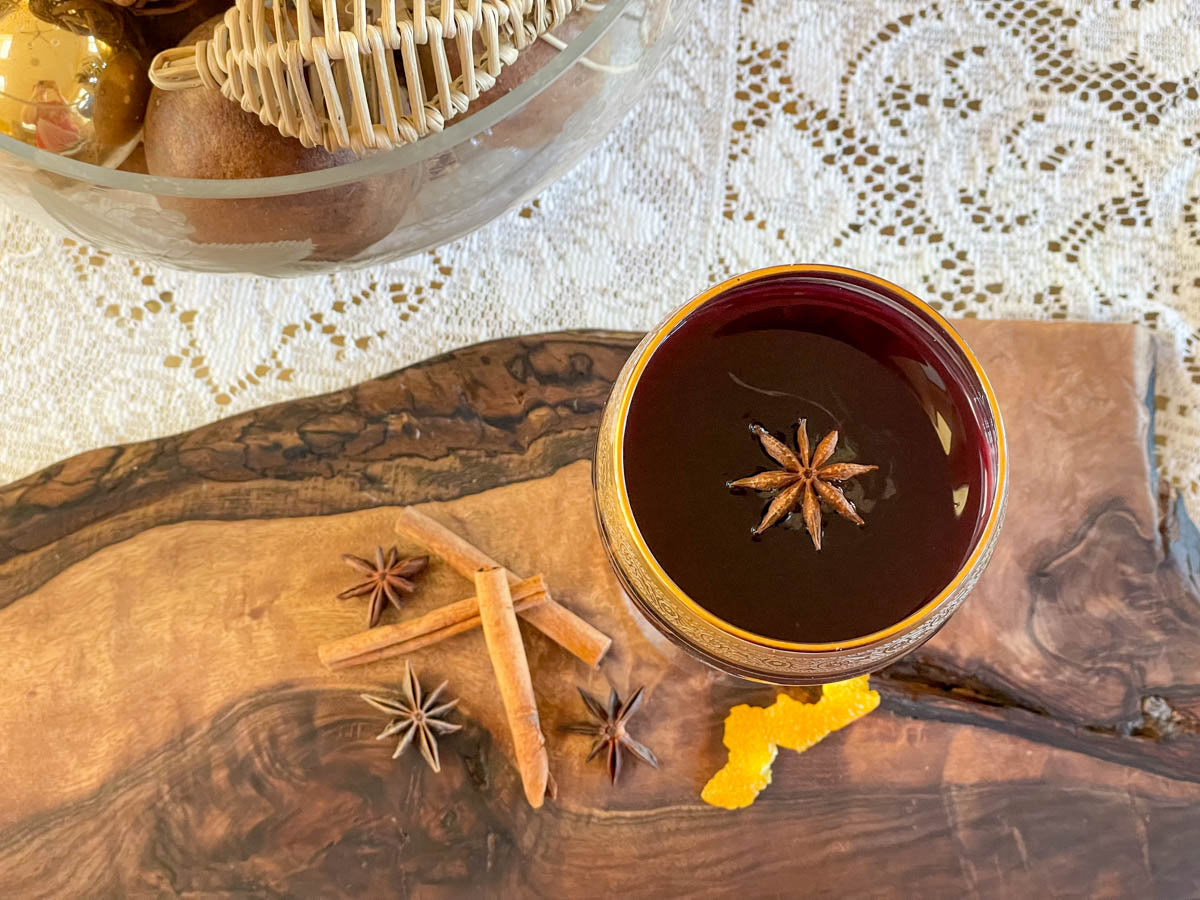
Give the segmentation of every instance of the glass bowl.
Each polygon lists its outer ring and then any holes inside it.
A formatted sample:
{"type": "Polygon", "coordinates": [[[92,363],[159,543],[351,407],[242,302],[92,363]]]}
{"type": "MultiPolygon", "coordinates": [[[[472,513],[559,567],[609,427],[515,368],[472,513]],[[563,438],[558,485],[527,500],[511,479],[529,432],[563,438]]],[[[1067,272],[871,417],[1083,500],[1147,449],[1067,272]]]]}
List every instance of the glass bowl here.
{"type": "Polygon", "coordinates": [[[528,199],[575,164],[581,156],[601,141],[631,108],[700,0],[610,0],[573,14],[587,19],[582,31],[529,78],[493,102],[410,145],[335,168],[290,176],[231,180],[165,178],[103,168],[40,150],[0,134],[0,197],[19,212],[100,248],[188,270],[286,275],[310,274],[383,262],[417,253],[463,236],[528,199]],[[242,233],[252,221],[253,242],[226,242],[222,237],[223,223],[238,223],[242,233]]]}
{"type": "MultiPolygon", "coordinates": [[[[720,670],[749,679],[777,684],[824,684],[876,670],[932,638],[964,600],[990,561],[1003,518],[1009,486],[1004,425],[993,391],[974,354],[946,320],[916,296],[877,277],[850,269],[817,265],[789,265],[755,271],[715,286],[678,308],[646,336],[626,362],[615,383],[601,422],[593,470],[594,499],[601,532],[611,563],[631,600],[655,628],[694,657],[720,670]],[[623,444],[630,405],[649,359],[685,318],[706,304],[730,304],[753,297],[771,296],[773,302],[787,302],[807,285],[810,298],[819,291],[825,295],[814,302],[868,314],[919,349],[919,363],[929,380],[949,385],[944,396],[921,397],[932,419],[955,417],[968,425],[969,455],[978,457],[982,493],[964,562],[942,590],[904,619],[880,631],[835,643],[795,643],[757,635],[724,621],[687,596],[655,558],[640,531],[630,503],[624,472],[623,444]]],[[[901,368],[911,360],[896,358],[892,368],[901,368]]]]}

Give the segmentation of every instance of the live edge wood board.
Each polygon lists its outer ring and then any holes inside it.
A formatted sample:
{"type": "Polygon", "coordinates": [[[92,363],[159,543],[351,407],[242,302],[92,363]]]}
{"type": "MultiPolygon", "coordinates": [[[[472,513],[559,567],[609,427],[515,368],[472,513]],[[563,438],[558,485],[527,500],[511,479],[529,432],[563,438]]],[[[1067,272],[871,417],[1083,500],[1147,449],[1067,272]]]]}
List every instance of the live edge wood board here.
{"type": "MultiPolygon", "coordinates": [[[[459,351],[339,393],[256,410],[176,437],[86,453],[0,490],[0,885],[3,896],[223,895],[294,896],[855,896],[1200,896],[1200,632],[1194,531],[1177,509],[1159,509],[1149,459],[1150,343],[1133,327],[962,323],[992,375],[1010,428],[1013,492],[1006,529],[990,572],[950,625],[922,650],[873,678],[883,708],[802,755],[780,752],[773,783],[751,809],[732,813],[705,807],[698,791],[723,760],[722,719],[732,703],[771,703],[775,690],[720,677],[675,651],[636,617],[607,569],[590,510],[588,461],[601,408],[635,335],[586,332],[505,340],[459,351]],[[449,677],[466,728],[442,742],[442,774],[374,739],[384,722],[356,694],[398,685],[402,660],[330,674],[317,663],[316,645],[362,627],[364,605],[332,598],[355,579],[337,556],[392,543],[393,508],[418,503],[520,573],[545,572],[557,598],[615,637],[615,650],[596,673],[528,629],[525,636],[560,796],[535,813],[524,804],[481,635],[464,634],[413,656],[426,686],[449,677]],[[610,682],[623,691],[646,683],[648,699],[632,730],[664,760],[659,772],[633,763],[615,791],[598,765],[583,765],[587,742],[560,729],[585,717],[575,686],[603,692],[610,682]]],[[[434,562],[409,610],[413,613],[471,594],[470,584],[434,562]]]]}

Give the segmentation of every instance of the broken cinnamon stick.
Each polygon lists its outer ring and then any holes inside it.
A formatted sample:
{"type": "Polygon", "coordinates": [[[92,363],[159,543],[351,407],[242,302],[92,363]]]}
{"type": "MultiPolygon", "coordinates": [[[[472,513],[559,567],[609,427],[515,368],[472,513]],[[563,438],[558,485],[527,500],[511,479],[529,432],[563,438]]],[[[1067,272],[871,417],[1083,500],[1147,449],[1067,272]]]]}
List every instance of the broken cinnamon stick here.
{"type": "MultiPolygon", "coordinates": [[[[400,511],[395,527],[397,534],[425,548],[431,553],[442,558],[453,568],[465,577],[472,578],[480,568],[501,568],[497,562],[456,534],[424,514],[412,508],[405,508],[400,511]]],[[[612,645],[610,638],[555,601],[548,593],[546,601],[536,607],[520,611],[523,619],[590,666],[596,667],[612,645]]],[[[509,585],[520,583],[522,578],[504,569],[509,585]]]]}
{"type": "MultiPolygon", "coordinates": [[[[317,652],[323,664],[334,670],[351,667],[406,654],[444,639],[480,626],[481,622],[477,597],[473,596],[438,608],[426,614],[398,624],[381,626],[320,645],[317,652]]],[[[515,609],[519,611],[531,609],[546,601],[547,596],[544,578],[539,575],[516,584],[511,590],[515,609]]]]}
{"type": "Polygon", "coordinates": [[[475,575],[476,591],[485,639],[512,736],[516,762],[528,801],[533,808],[542,806],[549,783],[549,766],[528,664],[505,571],[499,567],[479,569],[475,575]]]}

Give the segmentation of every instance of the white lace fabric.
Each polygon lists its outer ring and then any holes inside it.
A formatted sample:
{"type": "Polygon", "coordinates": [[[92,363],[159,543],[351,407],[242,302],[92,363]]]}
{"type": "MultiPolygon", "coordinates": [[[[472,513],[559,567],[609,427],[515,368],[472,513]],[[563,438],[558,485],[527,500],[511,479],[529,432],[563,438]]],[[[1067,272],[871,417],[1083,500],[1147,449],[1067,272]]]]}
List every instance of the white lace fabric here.
{"type": "Polygon", "coordinates": [[[773,0],[708,0],[639,109],[571,173],[525,207],[439,250],[373,269],[295,280],[186,274],[97,251],[0,211],[0,249],[7,326],[0,330],[0,483],[92,447],[175,433],[256,406],[344,387],[458,346],[495,337],[567,328],[643,329],[712,281],[759,266],[800,261],[835,263],[872,271],[916,291],[953,316],[1142,322],[1160,338],[1156,440],[1165,472],[1194,503],[1200,488],[1200,363],[1200,2],[1134,0],[1078,5],[1003,0],[930,3],[773,0]]]}

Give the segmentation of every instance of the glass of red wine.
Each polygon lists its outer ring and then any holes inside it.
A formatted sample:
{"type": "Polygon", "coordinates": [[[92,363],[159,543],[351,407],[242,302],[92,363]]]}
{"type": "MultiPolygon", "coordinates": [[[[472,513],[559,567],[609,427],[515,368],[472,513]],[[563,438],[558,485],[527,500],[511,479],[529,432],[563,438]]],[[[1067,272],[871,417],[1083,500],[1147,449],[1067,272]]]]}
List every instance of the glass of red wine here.
{"type": "Polygon", "coordinates": [[[631,600],[657,629],[694,656],[731,674],[774,683],[826,683],[872,671],[927,641],[960,605],[987,565],[999,532],[1008,491],[1004,425],[992,390],[972,351],[944,318],[916,296],[873,275],[833,266],[789,265],[752,272],[713,287],[676,310],[646,336],[619,374],[602,421],[593,474],[596,508],[610,559],[631,600]]]}

